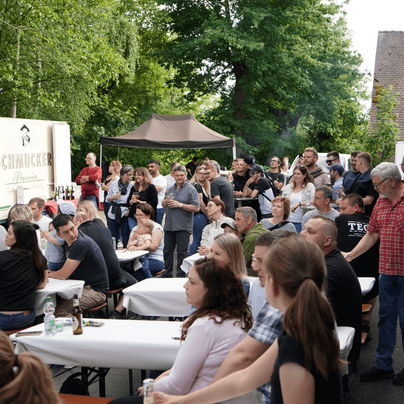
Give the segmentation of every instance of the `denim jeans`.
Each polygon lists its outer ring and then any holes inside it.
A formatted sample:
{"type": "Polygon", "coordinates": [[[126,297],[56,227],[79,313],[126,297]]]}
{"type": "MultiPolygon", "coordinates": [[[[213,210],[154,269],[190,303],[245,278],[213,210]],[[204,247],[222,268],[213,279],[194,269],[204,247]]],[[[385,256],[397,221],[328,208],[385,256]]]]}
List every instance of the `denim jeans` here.
{"type": "Polygon", "coordinates": [[[189,254],[190,255],[192,255],[196,253],[201,241],[202,236],[202,232],[204,228],[207,224],[207,218],[201,211],[200,213],[194,214],[193,221],[193,240],[190,247],[189,254]]]}
{"type": "Polygon", "coordinates": [[[301,223],[302,222],[291,222],[295,225],[296,231],[298,234],[301,232],[301,226],[302,228],[301,223]]]}
{"type": "Polygon", "coordinates": [[[112,237],[115,237],[116,243],[118,243],[118,239],[122,238],[121,239],[123,244],[123,247],[126,248],[129,238],[130,234],[128,222],[128,218],[127,216],[123,216],[120,223],[120,227],[118,227],[114,219],[108,218],[109,229],[110,229],[112,237]],[[121,233],[121,237],[120,236],[121,233]]]}
{"type": "MultiPolygon", "coordinates": [[[[107,217],[107,223],[108,221],[108,212],[111,205],[111,204],[109,201],[108,203],[106,199],[105,200],[103,203],[103,208],[106,219],[107,217]]],[[[107,224],[109,227],[108,223],[107,224]]]]}
{"type": "MultiPolygon", "coordinates": [[[[85,198],[85,200],[89,200],[93,202],[97,210],[98,210],[98,197],[95,195],[86,195],[85,198]]],[[[79,202],[81,202],[83,200],[81,196],[80,195],[79,202]]]]}
{"type": "Polygon", "coordinates": [[[62,268],[64,264],[64,262],[60,262],[56,263],[52,262],[48,262],[48,269],[51,271],[56,271],[62,268]]]}
{"type": "Polygon", "coordinates": [[[379,369],[384,370],[391,370],[393,362],[392,355],[395,349],[396,342],[397,320],[399,316],[399,322],[402,335],[402,343],[404,347],[404,276],[380,274],[379,281],[379,303],[378,344],[376,351],[376,362],[375,366],[379,369]]]}
{"type": "Polygon", "coordinates": [[[164,267],[164,263],[165,262],[154,259],[149,259],[147,255],[139,259],[142,264],[142,268],[134,272],[134,275],[138,282],[148,278],[151,278],[153,274],[160,272],[163,268],[164,267]]]}
{"type": "Polygon", "coordinates": [[[137,226],[137,220],[134,218],[128,217],[128,222],[130,233],[132,232],[133,228],[137,226]]]}
{"type": "Polygon", "coordinates": [[[22,313],[10,314],[6,314],[0,313],[0,330],[16,330],[29,327],[33,324],[35,317],[35,310],[34,310],[26,316],[22,313]]]}
{"type": "Polygon", "coordinates": [[[162,225],[163,218],[164,214],[164,208],[157,208],[156,211],[156,222],[161,225],[162,225]]]}

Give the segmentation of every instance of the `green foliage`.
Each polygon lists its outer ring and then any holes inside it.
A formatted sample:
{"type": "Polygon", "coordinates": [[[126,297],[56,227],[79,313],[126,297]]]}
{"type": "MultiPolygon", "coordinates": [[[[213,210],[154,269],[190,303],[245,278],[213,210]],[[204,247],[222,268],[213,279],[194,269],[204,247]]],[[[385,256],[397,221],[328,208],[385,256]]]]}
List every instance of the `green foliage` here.
{"type": "Polygon", "coordinates": [[[372,156],[375,165],[376,165],[384,161],[388,161],[395,151],[395,144],[399,138],[399,131],[398,124],[394,121],[397,117],[394,111],[398,104],[397,96],[399,96],[399,92],[393,93],[393,85],[386,88],[379,86],[376,90],[376,96],[373,101],[376,103],[377,110],[376,115],[376,122],[373,130],[366,142],[366,149],[372,156]]]}
{"type": "MultiPolygon", "coordinates": [[[[351,44],[341,6],[336,1],[306,0],[253,0],[212,1],[190,0],[159,0],[169,12],[171,19],[169,26],[176,38],[159,53],[166,64],[175,67],[178,71],[173,80],[177,87],[187,86],[190,90],[188,99],[192,99],[198,92],[221,94],[220,106],[209,113],[206,118],[215,130],[227,136],[231,134],[242,137],[261,154],[269,154],[268,146],[279,135],[288,138],[302,117],[306,117],[305,125],[311,124],[308,130],[324,121],[333,126],[340,107],[343,103],[346,117],[357,114],[355,119],[359,120],[357,98],[364,96],[364,75],[359,70],[362,58],[349,50],[351,44]]],[[[337,130],[342,137],[349,137],[349,133],[337,130]]]]}

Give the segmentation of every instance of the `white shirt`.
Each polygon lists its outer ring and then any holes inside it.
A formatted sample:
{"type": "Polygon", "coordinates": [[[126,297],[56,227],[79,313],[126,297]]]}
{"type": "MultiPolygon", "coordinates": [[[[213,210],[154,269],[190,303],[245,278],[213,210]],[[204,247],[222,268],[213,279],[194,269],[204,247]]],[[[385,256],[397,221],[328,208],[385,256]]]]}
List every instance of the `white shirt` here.
{"type": "Polygon", "coordinates": [[[5,244],[5,237],[7,233],[6,229],[2,226],[0,224],[0,251],[10,250],[9,249],[11,248],[7,246],[5,244]]]}
{"type": "Polygon", "coordinates": [[[175,183],[175,181],[174,177],[169,174],[170,175],[166,175],[165,177],[167,185],[167,190],[171,188],[175,183]]]}
{"type": "Polygon", "coordinates": [[[155,382],[154,390],[176,395],[182,395],[193,392],[205,387],[210,384],[222,363],[231,349],[244,339],[247,335],[241,328],[239,323],[234,324],[235,320],[228,320],[218,324],[211,320],[207,316],[196,320],[188,330],[187,337],[177,354],[175,361],[169,375],[155,382]]]}
{"type": "Polygon", "coordinates": [[[34,222],[40,227],[40,230],[45,231],[49,231],[49,225],[52,221],[53,220],[46,216],[42,216],[40,220],[34,222]]]}
{"type": "Polygon", "coordinates": [[[152,183],[161,187],[163,188],[158,192],[158,201],[157,208],[162,208],[162,200],[164,199],[167,187],[167,182],[165,178],[165,177],[160,174],[158,176],[154,178],[152,176],[152,183]]]}

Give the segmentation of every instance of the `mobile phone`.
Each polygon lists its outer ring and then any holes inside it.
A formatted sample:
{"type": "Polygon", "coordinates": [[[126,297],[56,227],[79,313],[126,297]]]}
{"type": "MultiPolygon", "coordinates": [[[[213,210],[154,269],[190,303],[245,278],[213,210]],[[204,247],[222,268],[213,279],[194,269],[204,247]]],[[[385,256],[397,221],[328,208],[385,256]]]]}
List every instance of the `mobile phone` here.
{"type": "Polygon", "coordinates": [[[16,333],[16,337],[23,336],[34,336],[41,335],[42,333],[42,331],[20,331],[16,333]]]}

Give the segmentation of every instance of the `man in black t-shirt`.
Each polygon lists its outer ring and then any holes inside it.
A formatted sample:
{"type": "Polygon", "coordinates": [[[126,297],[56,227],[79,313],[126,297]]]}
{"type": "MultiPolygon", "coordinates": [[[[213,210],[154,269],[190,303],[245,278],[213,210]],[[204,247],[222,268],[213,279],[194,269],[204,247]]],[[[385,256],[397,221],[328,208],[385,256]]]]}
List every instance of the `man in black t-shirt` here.
{"type": "Polygon", "coordinates": [[[240,196],[242,195],[242,192],[245,184],[248,179],[247,170],[246,166],[243,160],[244,159],[238,158],[236,161],[235,170],[232,174],[232,179],[234,186],[234,194],[240,196]]]}
{"type": "Polygon", "coordinates": [[[270,166],[271,170],[270,171],[266,171],[265,174],[273,180],[276,187],[281,191],[284,185],[285,178],[283,173],[281,173],[281,161],[278,156],[273,156],[270,161],[270,166]]]}
{"type": "Polygon", "coordinates": [[[216,163],[212,163],[214,164],[209,164],[206,168],[207,179],[211,184],[211,195],[212,199],[219,199],[223,201],[225,205],[225,215],[229,217],[234,218],[235,213],[235,209],[233,188],[231,182],[227,178],[219,176],[220,170],[220,166],[216,163]]]}
{"type": "Polygon", "coordinates": [[[112,242],[112,236],[110,231],[107,227],[94,222],[93,222],[85,212],[77,212],[73,220],[78,230],[96,242],[100,249],[104,258],[108,273],[109,283],[109,288],[112,290],[128,287],[136,283],[136,279],[127,272],[122,269],[114,249],[112,242]]]}
{"type": "Polygon", "coordinates": [[[305,229],[301,234],[302,237],[317,244],[323,252],[327,268],[327,289],[326,294],[328,299],[334,310],[336,321],[338,326],[347,326],[355,328],[355,333],[353,347],[348,357],[349,361],[354,362],[358,360],[360,355],[362,320],[362,297],[360,284],[355,273],[350,265],[342,255],[337,247],[337,236],[338,232],[336,224],[332,219],[322,216],[314,216],[305,224],[305,229]]]}
{"type": "Polygon", "coordinates": [[[188,180],[191,179],[195,172],[198,164],[198,158],[196,157],[194,157],[193,160],[186,165],[187,177],[188,180]]]}
{"type": "Polygon", "coordinates": [[[360,195],[363,199],[365,206],[365,213],[370,217],[372,213],[374,207],[379,196],[379,193],[374,188],[370,174],[372,170],[371,163],[372,165],[372,156],[368,153],[364,152],[357,155],[357,170],[361,173],[355,180],[352,186],[346,194],[350,194],[355,193],[360,195]]]}
{"type": "Polygon", "coordinates": [[[271,217],[272,208],[272,204],[271,202],[275,197],[269,181],[269,180],[263,177],[263,170],[261,166],[254,164],[251,169],[250,173],[250,177],[247,181],[244,188],[243,193],[243,197],[249,197],[253,198],[258,197],[259,205],[261,214],[261,218],[267,218],[271,217]]]}
{"type": "MultiPolygon", "coordinates": [[[[77,230],[70,216],[61,214],[57,216],[53,221],[54,228],[56,229],[58,236],[65,240],[66,262],[60,270],[56,271],[49,271],[49,277],[59,279],[71,279],[84,280],[85,284],[82,295],[80,299],[80,306],[83,311],[89,308],[97,306],[105,302],[106,297],[104,293],[109,290],[109,284],[107,268],[103,257],[99,247],[92,239],[77,230]]],[[[70,316],[73,311],[72,300],[59,299],[54,316],[59,317],[70,316]]]]}

